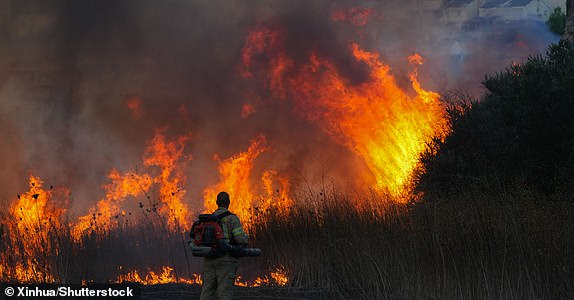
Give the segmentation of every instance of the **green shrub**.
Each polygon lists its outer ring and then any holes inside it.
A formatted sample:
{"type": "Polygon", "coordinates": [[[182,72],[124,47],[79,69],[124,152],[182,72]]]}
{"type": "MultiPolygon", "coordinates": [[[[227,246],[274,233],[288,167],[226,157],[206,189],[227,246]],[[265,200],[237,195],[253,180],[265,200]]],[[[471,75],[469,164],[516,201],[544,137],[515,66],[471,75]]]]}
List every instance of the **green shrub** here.
{"type": "Polygon", "coordinates": [[[551,31],[556,34],[562,36],[565,32],[566,17],[565,13],[563,13],[560,7],[556,7],[552,14],[549,17],[549,18],[546,23],[551,31]]]}
{"type": "Polygon", "coordinates": [[[427,173],[421,172],[418,176],[418,188],[425,192],[437,192],[443,195],[460,193],[462,187],[466,189],[470,187],[497,192],[503,192],[514,187],[524,188],[547,194],[555,193],[571,183],[570,176],[574,168],[574,92],[574,49],[573,44],[564,40],[550,46],[546,56],[530,57],[524,64],[514,64],[502,72],[487,76],[483,83],[487,91],[480,101],[472,101],[462,95],[449,95],[452,108],[449,110],[452,124],[452,133],[444,142],[436,141],[431,147],[438,155],[423,155],[422,162],[427,173]]]}

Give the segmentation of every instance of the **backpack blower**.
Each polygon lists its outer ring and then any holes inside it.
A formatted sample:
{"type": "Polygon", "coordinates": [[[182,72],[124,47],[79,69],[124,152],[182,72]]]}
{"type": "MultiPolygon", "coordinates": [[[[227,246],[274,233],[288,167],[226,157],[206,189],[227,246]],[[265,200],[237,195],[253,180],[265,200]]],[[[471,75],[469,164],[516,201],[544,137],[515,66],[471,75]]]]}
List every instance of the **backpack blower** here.
{"type": "Polygon", "coordinates": [[[191,240],[187,243],[190,245],[193,256],[200,257],[214,258],[223,256],[227,253],[236,258],[249,256],[250,257],[261,256],[261,250],[258,248],[248,248],[238,245],[233,245],[225,241],[223,227],[221,221],[226,216],[233,215],[229,211],[218,216],[211,214],[199,214],[199,220],[194,223],[190,232],[190,236],[191,240]]]}

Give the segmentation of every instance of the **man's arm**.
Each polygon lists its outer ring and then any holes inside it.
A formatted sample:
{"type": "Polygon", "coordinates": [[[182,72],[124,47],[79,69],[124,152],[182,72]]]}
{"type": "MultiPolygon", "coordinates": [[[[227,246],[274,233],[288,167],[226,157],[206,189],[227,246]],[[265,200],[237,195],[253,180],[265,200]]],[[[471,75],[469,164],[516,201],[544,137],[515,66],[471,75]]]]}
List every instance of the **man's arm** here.
{"type": "Polygon", "coordinates": [[[231,233],[235,242],[236,243],[240,245],[247,245],[248,243],[248,239],[249,239],[247,235],[244,231],[242,227],[241,223],[238,217],[234,215],[232,215],[231,217],[230,215],[231,221],[231,233]]]}

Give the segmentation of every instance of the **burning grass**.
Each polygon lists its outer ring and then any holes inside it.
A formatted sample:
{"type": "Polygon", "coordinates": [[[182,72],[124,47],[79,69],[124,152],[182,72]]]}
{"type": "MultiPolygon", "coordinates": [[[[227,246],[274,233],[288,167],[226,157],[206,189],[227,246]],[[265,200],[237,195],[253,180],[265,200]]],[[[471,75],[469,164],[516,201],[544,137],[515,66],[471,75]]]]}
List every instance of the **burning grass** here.
{"type": "MultiPolygon", "coordinates": [[[[188,228],[163,210],[141,204],[136,212],[127,212],[116,209],[116,214],[112,216],[101,213],[92,213],[90,227],[79,233],[76,229],[78,224],[82,224],[83,218],[79,218],[79,223],[70,223],[65,204],[68,191],[52,188],[45,190],[41,179],[30,175],[30,191],[20,195],[10,208],[9,213],[0,219],[0,282],[37,283],[123,282],[127,281],[141,283],[146,285],[176,283],[189,284],[201,284],[201,259],[190,259],[187,243],[188,228]]],[[[253,264],[243,274],[243,278],[238,278],[236,285],[244,287],[273,286],[284,286],[288,282],[286,270],[282,267],[263,270],[261,264],[253,264]]],[[[107,190],[125,190],[125,181],[115,182],[107,190]]],[[[138,197],[147,198],[146,194],[139,194],[138,197]]]]}
{"type": "MultiPolygon", "coordinates": [[[[565,191],[559,198],[544,204],[539,195],[515,192],[489,193],[472,189],[455,199],[433,199],[430,193],[414,202],[376,191],[366,194],[337,193],[335,189],[294,194],[287,180],[274,170],[266,170],[258,177],[250,173],[256,157],[267,149],[264,137],[254,139],[247,150],[220,161],[220,182],[205,192],[242,185],[243,190],[230,190],[235,198],[252,199],[241,204],[254,245],[263,249],[264,257],[243,259],[236,285],[242,287],[292,287],[321,291],[324,298],[355,299],[415,298],[472,299],[488,297],[529,299],[564,298],[574,293],[572,209],[569,192],[565,191]],[[253,183],[253,178],[259,179],[259,186],[253,183]]],[[[146,285],[169,284],[201,284],[201,259],[191,259],[186,242],[190,219],[186,210],[181,201],[184,190],[177,188],[184,180],[175,165],[182,157],[183,140],[168,141],[160,132],[150,143],[143,160],[150,168],[139,173],[111,171],[105,190],[106,195],[86,216],[75,219],[68,217],[68,193],[66,189],[45,186],[40,178],[30,175],[30,190],[15,198],[7,214],[2,215],[0,232],[0,282],[138,282],[146,285]],[[127,202],[140,204],[130,210],[121,206],[127,202]]]]}
{"type": "MultiPolygon", "coordinates": [[[[465,201],[429,201],[429,196],[416,204],[398,204],[389,197],[374,192],[368,196],[341,194],[333,190],[303,195],[286,213],[274,209],[259,213],[252,229],[255,244],[263,249],[264,257],[242,259],[236,285],[241,287],[284,286],[322,291],[324,298],[353,299],[428,298],[451,299],[472,299],[488,297],[499,299],[549,299],[564,298],[574,293],[574,277],[572,244],[573,230],[572,204],[565,195],[544,206],[536,194],[489,194],[479,191],[469,191],[465,201]]],[[[130,216],[120,216],[114,230],[94,232],[83,236],[80,244],[72,235],[64,212],[54,214],[53,209],[59,199],[55,191],[45,190],[40,180],[32,176],[30,192],[21,195],[20,199],[37,200],[35,214],[8,216],[2,221],[0,277],[2,282],[80,282],[84,280],[99,282],[136,282],[148,285],[161,284],[201,284],[201,260],[188,258],[185,231],[177,232],[170,229],[168,220],[157,211],[146,211],[145,206],[140,213],[145,222],[132,223],[121,220],[130,216]]],[[[11,210],[19,211],[17,201],[11,210]]]]}
{"type": "MultiPolygon", "coordinates": [[[[379,56],[352,44],[353,57],[369,67],[369,80],[352,86],[330,61],[313,53],[302,67],[297,68],[280,48],[281,32],[264,31],[253,34],[253,45],[247,44],[243,55],[246,77],[254,78],[251,68],[262,63],[254,60],[263,50],[275,55],[266,65],[271,75],[266,80],[277,97],[294,99],[296,111],[317,124],[325,133],[363,159],[373,180],[373,192],[358,194],[321,190],[295,194],[287,177],[275,170],[265,169],[255,175],[254,161],[270,148],[264,135],[253,139],[248,148],[219,161],[219,182],[204,189],[206,211],[214,210],[212,199],[219,190],[227,190],[234,200],[231,209],[240,216],[257,246],[262,248],[264,257],[244,259],[236,285],[241,287],[286,286],[324,291],[323,298],[356,299],[474,299],[479,298],[514,299],[567,298],[574,293],[572,206],[570,191],[554,195],[552,201],[542,201],[547,197],[521,188],[509,193],[506,187],[500,192],[460,189],[461,193],[446,199],[427,194],[416,198],[408,192],[413,170],[422,166],[417,159],[431,138],[439,139],[450,129],[437,94],[423,90],[417,80],[415,70],[410,76],[413,92],[400,89],[379,56]]],[[[180,167],[192,158],[183,154],[188,135],[170,140],[159,129],[141,158],[146,170],[121,172],[112,169],[108,176],[110,182],[104,186],[105,196],[92,207],[86,215],[74,220],[68,216],[68,198],[66,189],[46,188],[38,177],[30,176],[30,190],[18,196],[0,220],[0,282],[137,282],[146,285],[173,284],[201,284],[201,260],[190,258],[186,242],[192,216],[184,201],[186,179],[180,167]]],[[[415,55],[408,58],[412,64],[421,64],[422,57],[415,55]]]]}
{"type": "Polygon", "coordinates": [[[61,207],[66,206],[62,201],[62,195],[66,196],[68,191],[59,189],[55,190],[51,186],[47,191],[43,186],[42,179],[30,175],[30,191],[17,196],[17,200],[9,207],[10,214],[4,217],[1,227],[0,234],[1,245],[0,260],[3,267],[0,270],[0,278],[11,278],[18,282],[51,282],[57,280],[54,271],[61,269],[63,261],[59,258],[66,248],[62,243],[60,233],[67,231],[62,219],[67,211],[61,207]]]}
{"type": "MultiPolygon", "coordinates": [[[[189,208],[183,202],[185,177],[181,171],[181,165],[185,163],[183,152],[187,135],[169,141],[162,130],[158,130],[143,156],[144,169],[139,172],[129,171],[122,173],[113,169],[108,176],[110,182],[104,185],[105,196],[92,207],[87,214],[76,219],[68,216],[69,198],[67,190],[58,188],[44,189],[42,179],[30,175],[30,190],[14,199],[8,214],[0,218],[2,247],[0,254],[0,281],[21,282],[61,282],[65,283],[87,281],[101,282],[130,280],[146,284],[185,283],[191,284],[200,283],[201,259],[190,259],[187,242],[191,221],[189,208]]],[[[234,198],[244,202],[236,201],[232,207],[245,222],[247,230],[256,221],[252,216],[257,209],[262,212],[270,210],[285,213],[291,201],[288,197],[289,182],[273,169],[262,172],[259,186],[251,183],[251,169],[255,158],[266,149],[265,138],[261,136],[253,141],[249,149],[222,161],[220,165],[221,182],[205,189],[208,198],[213,191],[227,189],[234,198]],[[284,189],[281,193],[275,194],[275,185],[284,189]]],[[[262,269],[257,263],[244,273],[244,279],[237,280],[237,285],[246,287],[266,285],[277,286],[285,285],[288,281],[283,268],[262,269]]]]}

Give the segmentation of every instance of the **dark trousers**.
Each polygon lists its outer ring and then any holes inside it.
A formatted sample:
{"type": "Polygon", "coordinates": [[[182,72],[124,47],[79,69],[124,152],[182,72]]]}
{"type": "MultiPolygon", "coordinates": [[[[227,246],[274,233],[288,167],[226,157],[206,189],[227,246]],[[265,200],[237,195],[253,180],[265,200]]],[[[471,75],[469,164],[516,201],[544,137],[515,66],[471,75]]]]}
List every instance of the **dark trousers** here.
{"type": "Polygon", "coordinates": [[[214,300],[217,292],[218,300],[231,300],[233,292],[234,284],[239,260],[226,254],[225,256],[218,258],[208,258],[204,259],[203,282],[200,300],[214,300]]]}

